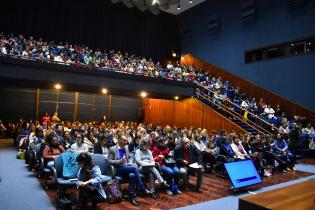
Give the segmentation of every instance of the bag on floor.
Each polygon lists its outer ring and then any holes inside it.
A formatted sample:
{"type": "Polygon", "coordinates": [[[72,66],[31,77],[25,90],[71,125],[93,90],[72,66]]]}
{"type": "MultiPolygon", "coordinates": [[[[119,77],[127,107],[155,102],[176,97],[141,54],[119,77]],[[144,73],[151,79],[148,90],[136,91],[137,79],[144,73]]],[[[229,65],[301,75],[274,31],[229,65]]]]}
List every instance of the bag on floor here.
{"type": "Polygon", "coordinates": [[[70,200],[66,198],[59,198],[59,200],[58,198],[56,202],[57,208],[57,209],[64,210],[72,210],[73,208],[72,209],[72,204],[71,200],[70,200]]]}
{"type": "Polygon", "coordinates": [[[111,180],[106,184],[105,191],[107,195],[108,201],[110,203],[114,203],[121,202],[122,198],[122,194],[120,185],[118,181],[116,180],[111,180]]]}
{"type": "Polygon", "coordinates": [[[17,159],[25,160],[23,159],[25,159],[26,151],[24,150],[22,150],[18,152],[17,155],[17,159]]]}

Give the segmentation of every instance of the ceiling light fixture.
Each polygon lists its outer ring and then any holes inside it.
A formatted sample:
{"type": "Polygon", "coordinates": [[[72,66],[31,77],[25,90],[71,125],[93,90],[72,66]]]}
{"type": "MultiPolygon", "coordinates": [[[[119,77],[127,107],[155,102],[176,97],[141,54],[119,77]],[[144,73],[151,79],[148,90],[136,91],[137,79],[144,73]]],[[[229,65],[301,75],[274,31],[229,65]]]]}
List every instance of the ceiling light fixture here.
{"type": "Polygon", "coordinates": [[[147,95],[148,94],[144,91],[143,90],[140,94],[141,97],[145,98],[147,95]]]}
{"type": "Polygon", "coordinates": [[[192,3],[194,2],[191,0],[189,0],[190,5],[192,3]]]}
{"type": "Polygon", "coordinates": [[[103,94],[107,94],[108,90],[105,88],[103,88],[102,91],[103,94]]]}
{"type": "Polygon", "coordinates": [[[58,83],[56,84],[55,84],[54,88],[58,90],[62,88],[62,86],[58,83]]]}
{"type": "Polygon", "coordinates": [[[152,6],[156,5],[160,3],[159,0],[152,0],[152,6]]]}

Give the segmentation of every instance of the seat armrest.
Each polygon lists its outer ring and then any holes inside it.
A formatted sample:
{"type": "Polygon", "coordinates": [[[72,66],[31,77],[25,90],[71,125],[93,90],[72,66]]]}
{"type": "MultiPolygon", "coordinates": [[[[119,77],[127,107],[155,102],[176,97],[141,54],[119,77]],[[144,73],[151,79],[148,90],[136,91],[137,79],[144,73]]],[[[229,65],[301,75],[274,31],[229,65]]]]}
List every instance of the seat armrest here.
{"type": "Polygon", "coordinates": [[[42,156],[39,160],[40,170],[42,173],[44,170],[44,163],[45,165],[44,159],[42,156]]]}
{"type": "Polygon", "coordinates": [[[106,175],[113,177],[115,176],[115,167],[112,165],[110,165],[107,169],[105,176],[106,175]]]}
{"type": "Polygon", "coordinates": [[[55,167],[52,167],[51,169],[53,173],[53,176],[55,180],[54,180],[56,184],[57,182],[57,177],[58,179],[57,171],[55,167]]]}

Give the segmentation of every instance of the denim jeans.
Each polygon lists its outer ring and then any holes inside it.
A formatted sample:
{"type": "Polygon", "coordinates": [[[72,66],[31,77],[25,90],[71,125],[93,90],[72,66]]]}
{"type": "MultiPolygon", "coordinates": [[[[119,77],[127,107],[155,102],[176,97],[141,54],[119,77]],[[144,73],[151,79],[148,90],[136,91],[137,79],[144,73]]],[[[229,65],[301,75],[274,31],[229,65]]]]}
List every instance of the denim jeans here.
{"type": "Polygon", "coordinates": [[[179,185],[179,177],[180,173],[178,168],[175,166],[171,167],[163,165],[160,169],[161,171],[166,177],[168,184],[171,184],[172,183],[172,179],[174,179],[175,184],[179,185]]]}
{"type": "Polygon", "coordinates": [[[139,189],[143,190],[144,188],[143,182],[142,181],[139,175],[139,172],[137,167],[135,166],[127,166],[129,165],[125,166],[118,167],[116,171],[116,175],[121,177],[129,179],[129,190],[131,194],[136,195],[135,186],[137,184],[139,188],[139,189]]]}

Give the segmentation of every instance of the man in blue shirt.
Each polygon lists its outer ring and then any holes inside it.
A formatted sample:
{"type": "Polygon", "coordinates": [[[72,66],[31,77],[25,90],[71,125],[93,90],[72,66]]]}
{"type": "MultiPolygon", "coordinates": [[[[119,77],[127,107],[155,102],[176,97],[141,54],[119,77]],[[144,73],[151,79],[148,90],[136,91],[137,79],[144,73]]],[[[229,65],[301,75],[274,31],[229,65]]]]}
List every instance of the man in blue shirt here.
{"type": "Polygon", "coordinates": [[[145,188],[143,183],[139,175],[138,167],[132,163],[131,164],[129,150],[127,145],[128,141],[126,137],[127,136],[121,136],[118,140],[118,144],[110,148],[108,158],[110,163],[115,167],[116,171],[116,175],[124,178],[129,179],[129,198],[131,203],[136,206],[138,205],[138,201],[135,198],[136,195],[135,186],[137,184],[139,189],[141,190],[144,195],[147,195],[151,192],[145,188]]]}

